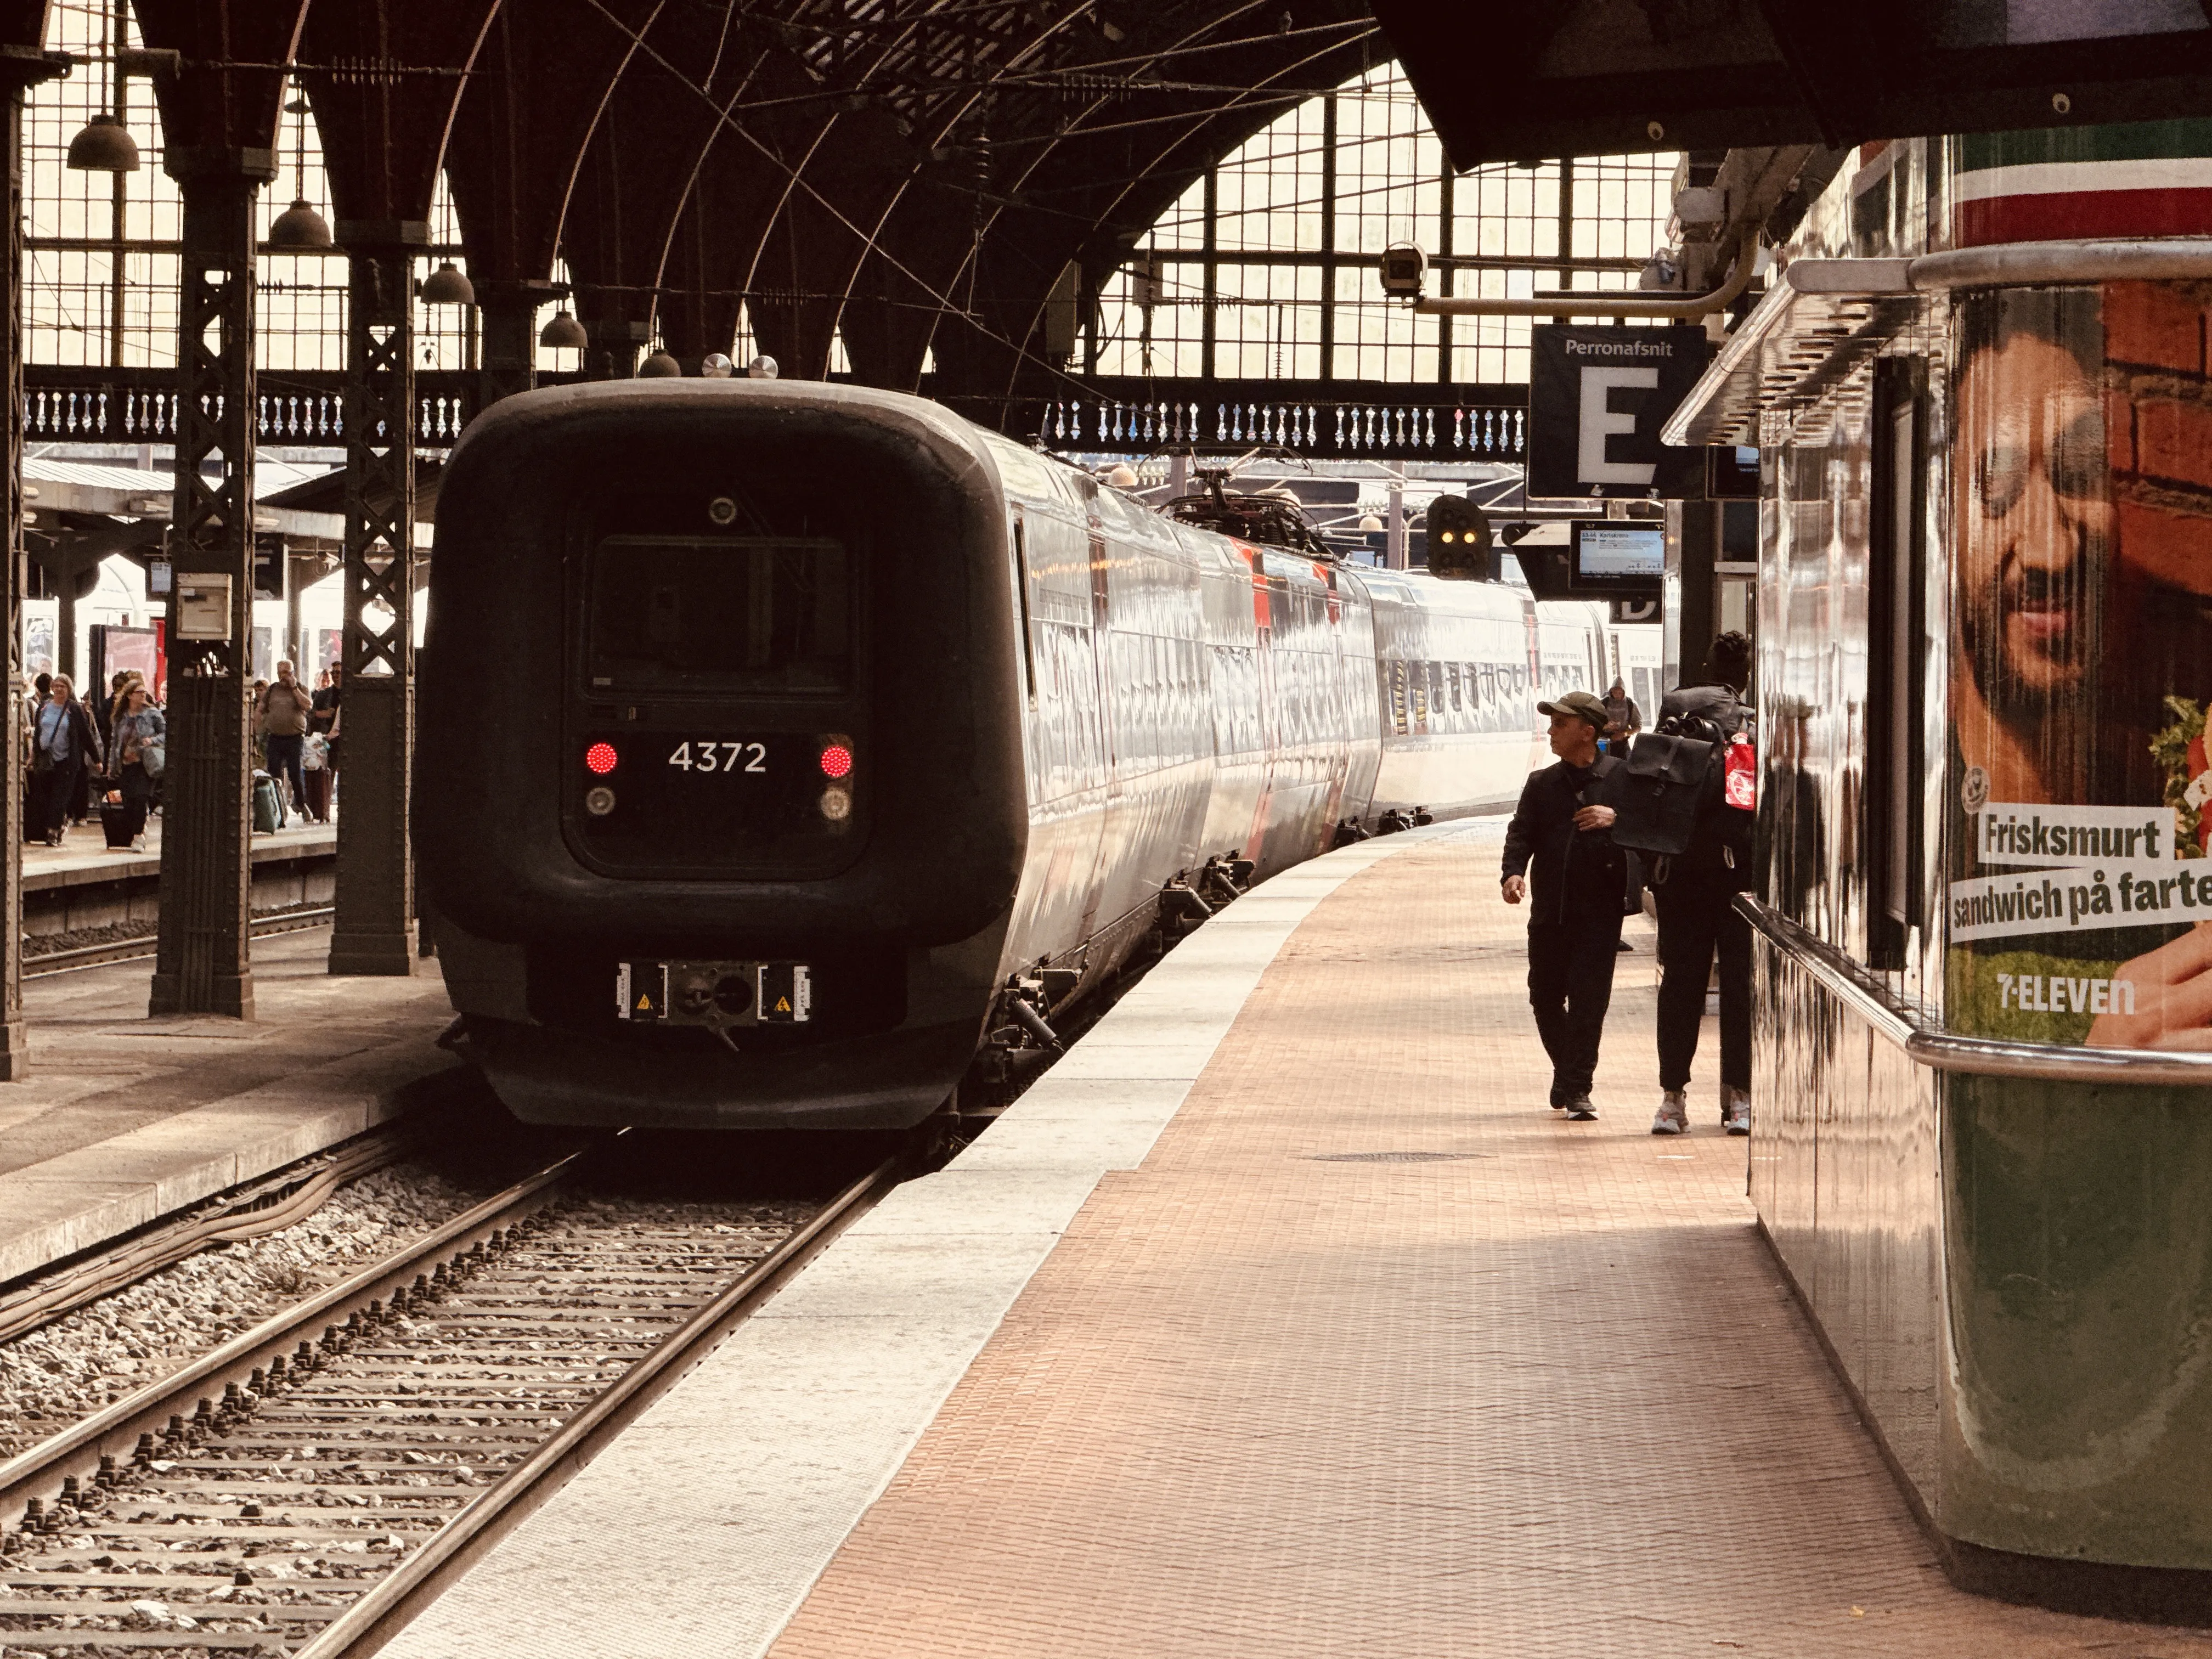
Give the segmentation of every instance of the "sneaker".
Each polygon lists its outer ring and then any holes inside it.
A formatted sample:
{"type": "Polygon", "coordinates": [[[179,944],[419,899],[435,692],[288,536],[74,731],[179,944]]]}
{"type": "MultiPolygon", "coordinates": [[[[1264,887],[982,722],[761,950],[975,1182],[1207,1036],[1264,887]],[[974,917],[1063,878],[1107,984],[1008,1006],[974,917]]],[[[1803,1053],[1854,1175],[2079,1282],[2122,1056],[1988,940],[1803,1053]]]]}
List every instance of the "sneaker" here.
{"type": "Polygon", "coordinates": [[[1751,1106],[1747,1091],[1724,1087],[1723,1115],[1723,1121],[1725,1130],[1730,1135],[1747,1136],[1751,1133],[1751,1106]]]}
{"type": "Polygon", "coordinates": [[[1686,1096],[1682,1091],[1667,1091],[1650,1125],[1654,1135],[1675,1135],[1686,1133],[1688,1127],[1686,1096]]]}
{"type": "Polygon", "coordinates": [[[1565,1104],[1566,1121],[1595,1121],[1599,1115],[1588,1095],[1577,1096],[1565,1104]]]}
{"type": "Polygon", "coordinates": [[[129,850],[133,853],[143,854],[147,850],[145,836],[140,835],[131,842],[129,850]]]}

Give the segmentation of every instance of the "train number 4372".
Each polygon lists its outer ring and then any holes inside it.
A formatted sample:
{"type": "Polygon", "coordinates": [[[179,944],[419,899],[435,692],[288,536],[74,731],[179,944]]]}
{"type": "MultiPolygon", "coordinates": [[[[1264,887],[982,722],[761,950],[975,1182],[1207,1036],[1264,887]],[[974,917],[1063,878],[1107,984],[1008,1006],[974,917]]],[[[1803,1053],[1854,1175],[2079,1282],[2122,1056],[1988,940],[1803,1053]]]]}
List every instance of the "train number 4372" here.
{"type": "Polygon", "coordinates": [[[679,743],[668,757],[668,765],[689,771],[765,773],[766,748],[763,743],[711,740],[691,740],[679,743]]]}

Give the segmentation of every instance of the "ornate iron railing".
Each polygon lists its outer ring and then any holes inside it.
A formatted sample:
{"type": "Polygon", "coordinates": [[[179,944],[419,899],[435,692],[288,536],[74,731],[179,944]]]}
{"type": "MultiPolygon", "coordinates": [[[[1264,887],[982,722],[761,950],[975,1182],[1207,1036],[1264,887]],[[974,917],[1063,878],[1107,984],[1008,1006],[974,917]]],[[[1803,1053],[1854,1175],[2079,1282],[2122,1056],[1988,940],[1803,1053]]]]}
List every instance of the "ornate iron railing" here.
{"type": "MultiPolygon", "coordinates": [[[[173,442],[177,433],[179,394],[176,371],[166,369],[76,369],[32,365],[25,368],[25,436],[27,441],[125,444],[173,442]]],[[[335,372],[260,374],[256,399],[258,437],[266,443],[334,447],[344,443],[343,375],[335,372]]],[[[454,443],[475,408],[475,375],[449,372],[420,374],[416,386],[416,442],[423,447],[444,448],[454,443]]]]}
{"type": "Polygon", "coordinates": [[[1468,388],[1256,381],[1155,382],[1100,381],[1096,394],[1079,393],[1043,404],[1031,434],[1044,447],[1059,450],[1147,450],[1189,447],[1200,450],[1277,449],[1320,459],[1408,459],[1519,462],[1525,456],[1526,388],[1509,386],[1468,388]]]}

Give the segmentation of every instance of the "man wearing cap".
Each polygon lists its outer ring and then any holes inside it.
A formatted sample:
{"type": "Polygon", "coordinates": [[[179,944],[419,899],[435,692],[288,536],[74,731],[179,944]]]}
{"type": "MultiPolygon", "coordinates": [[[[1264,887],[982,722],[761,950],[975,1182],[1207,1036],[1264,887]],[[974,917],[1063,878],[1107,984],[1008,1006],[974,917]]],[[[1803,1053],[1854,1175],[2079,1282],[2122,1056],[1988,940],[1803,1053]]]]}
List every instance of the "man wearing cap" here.
{"type": "Polygon", "coordinates": [[[1530,775],[1507,830],[1502,870],[1502,896],[1510,905],[1530,902],[1528,992],[1539,1033],[1553,1067],[1549,1105],[1577,1122],[1596,1118],[1590,1091],[1620,943],[1626,873],[1625,856],[1611,837],[1615,810],[1603,801],[1607,780],[1623,763],[1598,750],[1598,738],[1612,720],[1604,702],[1589,691],[1575,690],[1537,707],[1550,720],[1549,745],[1559,763],[1530,775]]]}

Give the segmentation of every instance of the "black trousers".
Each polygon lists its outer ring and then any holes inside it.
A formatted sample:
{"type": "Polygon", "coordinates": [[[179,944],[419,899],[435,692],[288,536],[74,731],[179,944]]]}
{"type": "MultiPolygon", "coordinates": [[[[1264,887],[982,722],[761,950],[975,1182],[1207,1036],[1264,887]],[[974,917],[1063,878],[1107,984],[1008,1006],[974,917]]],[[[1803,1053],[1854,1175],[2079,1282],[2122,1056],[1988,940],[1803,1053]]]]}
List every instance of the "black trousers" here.
{"type": "Polygon", "coordinates": [[[306,785],[302,764],[304,736],[270,734],[265,738],[266,769],[273,777],[289,784],[292,809],[302,815],[307,813],[306,785]]]}
{"type": "Polygon", "coordinates": [[[155,792],[154,782],[140,763],[131,762],[124,766],[118,786],[123,797],[125,813],[125,827],[129,836],[134,840],[146,830],[149,803],[155,792]]]}
{"type": "Polygon", "coordinates": [[[1719,965],[1722,1083],[1748,1091],[1751,1080],[1750,1049],[1751,939],[1749,924],[1733,908],[1735,871],[1686,871],[1677,866],[1656,890],[1662,981],[1658,998],[1657,1033],[1662,1088],[1669,1091],[1687,1088],[1698,1042],[1705,992],[1717,950],[1719,965]]]}
{"type": "Polygon", "coordinates": [[[1571,918],[1561,923],[1533,923],[1528,927],[1529,997],[1540,1036],[1554,1068],[1550,1103],[1559,1106],[1589,1091],[1599,1053],[1602,1028],[1610,998],[1623,917],[1615,908],[1608,913],[1571,918]]]}
{"type": "Polygon", "coordinates": [[[56,763],[49,770],[33,772],[27,812],[27,839],[47,840],[59,834],[85,770],[83,757],[74,755],[67,761],[56,763]]]}

